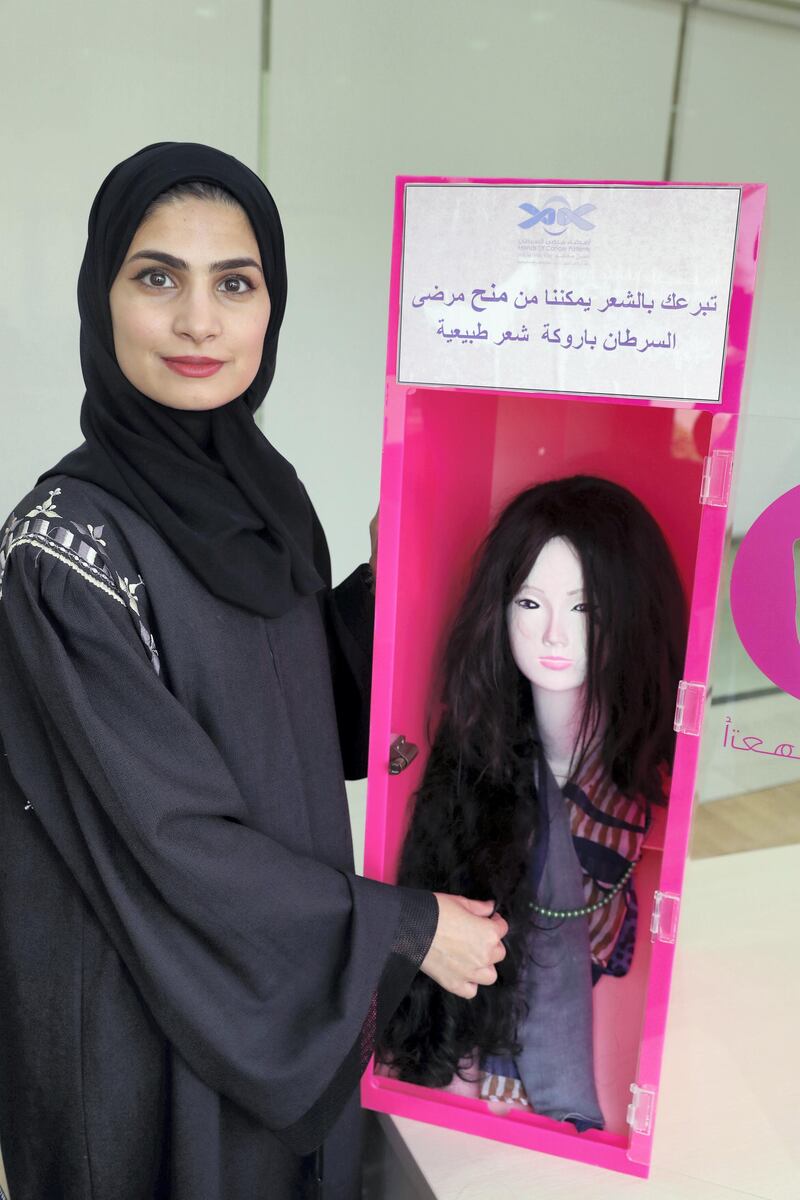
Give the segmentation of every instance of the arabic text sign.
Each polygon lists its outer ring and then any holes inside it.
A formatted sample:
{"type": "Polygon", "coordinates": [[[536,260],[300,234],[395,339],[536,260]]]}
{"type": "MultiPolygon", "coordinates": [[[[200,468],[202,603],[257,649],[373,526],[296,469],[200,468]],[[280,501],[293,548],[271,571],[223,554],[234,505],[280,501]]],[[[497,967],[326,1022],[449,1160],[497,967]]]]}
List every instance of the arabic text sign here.
{"type": "Polygon", "coordinates": [[[406,185],[398,366],[399,383],[652,398],[714,403],[720,400],[740,193],[739,188],[555,185],[410,184],[406,185]]]}
{"type": "Polygon", "coordinates": [[[751,735],[742,737],[737,744],[737,737],[742,731],[738,728],[733,727],[731,717],[726,715],[722,744],[723,748],[738,751],[745,751],[767,756],[800,761],[800,754],[795,754],[796,743],[780,742],[772,749],[767,748],[767,743],[760,737],[751,735]]]}

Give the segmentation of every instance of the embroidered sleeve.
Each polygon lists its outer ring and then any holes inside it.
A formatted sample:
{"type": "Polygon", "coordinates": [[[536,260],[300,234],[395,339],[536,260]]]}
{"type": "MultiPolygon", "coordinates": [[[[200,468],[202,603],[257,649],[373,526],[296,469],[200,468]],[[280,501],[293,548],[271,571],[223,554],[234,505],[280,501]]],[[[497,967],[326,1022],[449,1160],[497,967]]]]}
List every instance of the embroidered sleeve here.
{"type": "Polygon", "coordinates": [[[12,514],[0,540],[0,596],[1,600],[7,563],[12,553],[25,546],[32,546],[36,555],[45,554],[60,561],[89,585],[101,590],[111,601],[126,608],[143,643],[155,673],[160,675],[160,658],[140,590],[146,585],[139,574],[134,582],[118,572],[113,565],[103,525],[84,524],[64,517],[57,511],[56,497],[61,496],[62,488],[50,491],[47,499],[19,518],[12,514]]]}

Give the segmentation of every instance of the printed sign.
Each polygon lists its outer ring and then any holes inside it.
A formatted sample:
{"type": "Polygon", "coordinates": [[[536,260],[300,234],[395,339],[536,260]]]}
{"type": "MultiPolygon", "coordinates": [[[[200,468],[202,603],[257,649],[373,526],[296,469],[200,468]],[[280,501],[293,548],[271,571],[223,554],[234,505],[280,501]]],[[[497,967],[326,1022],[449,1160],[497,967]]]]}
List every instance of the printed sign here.
{"type": "Polygon", "coordinates": [[[720,403],[740,196],[739,187],[552,186],[406,184],[397,379],[399,383],[720,403]]]}

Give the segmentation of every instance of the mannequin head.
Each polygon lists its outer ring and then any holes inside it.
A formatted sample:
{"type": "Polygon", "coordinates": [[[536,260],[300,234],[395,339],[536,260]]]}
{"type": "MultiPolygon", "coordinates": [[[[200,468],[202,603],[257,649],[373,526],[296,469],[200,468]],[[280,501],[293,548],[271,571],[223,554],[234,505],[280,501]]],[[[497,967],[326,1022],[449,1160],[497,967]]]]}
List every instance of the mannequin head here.
{"type": "Polygon", "coordinates": [[[453,626],[443,665],[442,693],[448,726],[462,754],[500,781],[505,778],[510,746],[535,732],[530,691],[573,691],[579,700],[578,741],[584,748],[602,735],[605,766],[619,787],[630,793],[656,791],[657,765],[672,758],[672,719],[685,646],[685,601],[675,566],[660,527],[633,493],[611,481],[589,476],[574,476],[537,485],[519,494],[500,514],[476,555],[472,577],[453,626]],[[551,660],[569,659],[566,667],[551,660]]]}
{"type": "Polygon", "coordinates": [[[586,678],[587,616],[582,566],[571,543],[558,536],[545,544],[518,592],[507,606],[506,619],[511,655],[520,671],[530,683],[534,692],[581,692],[586,678]]]}

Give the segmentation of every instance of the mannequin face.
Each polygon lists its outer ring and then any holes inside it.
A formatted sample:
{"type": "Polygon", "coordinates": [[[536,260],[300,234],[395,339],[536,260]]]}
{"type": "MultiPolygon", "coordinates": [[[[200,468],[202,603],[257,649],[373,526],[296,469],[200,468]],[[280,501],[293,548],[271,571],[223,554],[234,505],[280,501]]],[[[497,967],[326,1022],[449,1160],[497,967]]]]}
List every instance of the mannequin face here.
{"type": "Polygon", "coordinates": [[[581,688],[585,681],[587,666],[587,606],[585,602],[583,573],[580,561],[570,542],[556,537],[545,544],[527,578],[507,608],[507,625],[512,655],[521,672],[530,681],[534,691],[566,692],[581,688]]]}
{"type": "Polygon", "coordinates": [[[190,197],[164,203],[139,226],[109,294],[116,358],[123,373],[144,395],[165,406],[181,409],[206,410],[222,406],[247,390],[258,370],[270,314],[270,299],[263,277],[257,241],[245,212],[237,207],[190,197]],[[213,360],[220,365],[197,363],[197,359],[213,360]]]}

